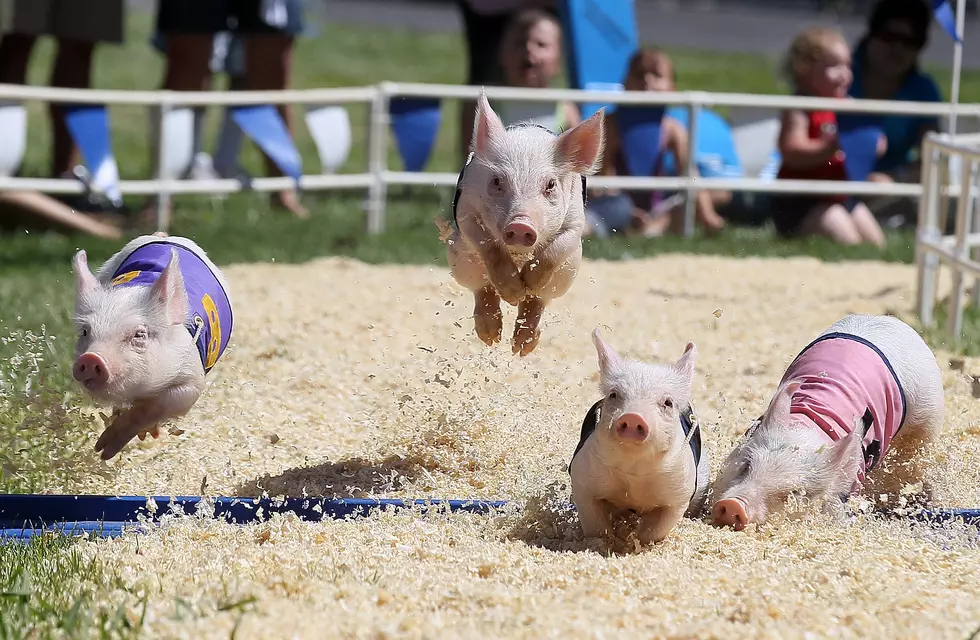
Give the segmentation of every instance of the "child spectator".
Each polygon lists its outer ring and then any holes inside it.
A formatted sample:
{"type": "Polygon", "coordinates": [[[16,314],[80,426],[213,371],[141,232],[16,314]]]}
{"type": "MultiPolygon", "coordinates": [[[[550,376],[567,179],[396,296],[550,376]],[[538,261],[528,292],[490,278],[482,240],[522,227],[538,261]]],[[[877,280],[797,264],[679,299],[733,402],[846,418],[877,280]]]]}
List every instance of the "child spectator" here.
{"type": "MultiPolygon", "coordinates": [[[[684,204],[683,195],[678,194],[672,197],[660,192],[640,191],[624,192],[610,189],[597,192],[591,201],[587,213],[591,229],[599,235],[615,232],[640,231],[649,236],[661,235],[671,229],[678,233],[683,227],[684,204]]],[[[625,91],[674,91],[674,74],[672,62],[666,53],[657,49],[641,49],[631,58],[624,84],[625,91]]],[[[682,174],[687,170],[690,147],[686,128],[679,121],[664,115],[661,126],[660,155],[653,175],[661,174],[664,153],[669,150],[677,160],[678,172],[682,174]]],[[[606,144],[599,176],[629,175],[620,140],[615,111],[606,116],[606,144]]],[[[716,213],[710,192],[702,191],[697,193],[696,218],[708,233],[714,234],[724,228],[726,222],[716,213]]]]}
{"type": "MultiPolygon", "coordinates": [[[[531,88],[548,88],[559,74],[562,60],[561,25],[552,14],[540,9],[532,8],[518,11],[508,23],[503,36],[500,49],[500,64],[505,86],[531,88]]],[[[564,102],[554,105],[547,102],[506,101],[500,108],[500,118],[506,126],[523,121],[534,122],[549,129],[557,134],[578,124],[582,120],[575,104],[564,102]]]]}
{"type": "MultiPolygon", "coordinates": [[[[851,196],[776,194],[772,197],[773,217],[777,232],[783,237],[823,235],[843,244],[872,243],[884,248],[885,239],[881,228],[865,204],[851,196]]],[[[847,180],[843,152],[840,148],[835,113],[830,111],[808,111],[793,109],[782,114],[778,146],[783,159],[776,179],[847,180]]],[[[801,31],[793,40],[786,58],[784,70],[796,95],[832,98],[846,98],[852,81],[850,49],[840,33],[831,28],[812,27],[801,31]]],[[[878,149],[878,156],[884,153],[885,139],[881,137],[878,149]]]]}

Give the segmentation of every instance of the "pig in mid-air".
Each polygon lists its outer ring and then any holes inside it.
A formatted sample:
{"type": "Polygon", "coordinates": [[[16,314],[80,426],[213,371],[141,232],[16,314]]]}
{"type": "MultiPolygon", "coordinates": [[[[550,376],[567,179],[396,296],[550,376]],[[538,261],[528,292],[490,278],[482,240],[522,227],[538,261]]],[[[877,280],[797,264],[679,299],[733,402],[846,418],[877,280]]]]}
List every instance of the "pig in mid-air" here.
{"type": "Polygon", "coordinates": [[[99,437],[95,447],[103,459],[113,458],[133,437],[158,436],[160,423],[188,412],[203,392],[206,376],[227,347],[233,328],[232,304],[228,286],[221,272],[194,241],[159,233],[135,238],[103,264],[94,276],[89,269],[85,250],[78,251],[73,260],[76,288],[76,327],[78,332],[73,377],[96,399],[122,410],[99,437]]]}
{"type": "Polygon", "coordinates": [[[538,344],[540,318],[548,302],[565,294],[574,280],[582,258],[581,236],[585,224],[586,176],[598,170],[604,145],[603,110],[558,136],[538,124],[521,123],[505,128],[481,91],[469,156],[459,177],[453,207],[454,229],[448,239],[448,262],[455,281],[475,294],[474,322],[477,336],[490,347],[501,340],[502,330],[501,299],[519,308],[511,350],[526,357],[538,344]]]}
{"type": "Polygon", "coordinates": [[[573,500],[586,538],[610,533],[612,515],[631,510],[640,516],[639,541],[644,544],[662,541],[684,516],[696,517],[703,507],[709,478],[708,456],[702,442],[701,429],[691,403],[692,387],[697,351],[694,343],[688,343],[682,356],[672,365],[656,365],[623,358],[605,343],[597,329],[592,333],[600,368],[600,385],[604,397],[591,408],[583,423],[580,440],[569,466],[573,500]]]}
{"type": "Polygon", "coordinates": [[[748,430],[743,439],[724,462],[712,489],[712,523],[741,530],[749,523],[762,523],[771,515],[784,509],[788,496],[804,496],[839,511],[840,499],[858,492],[866,483],[878,493],[896,496],[905,485],[924,483],[918,501],[931,501],[931,493],[917,453],[937,437],[943,426],[944,400],[940,369],[933,353],[913,328],[892,316],[849,315],[836,322],[801,351],[785,373],[765,413],[748,430]],[[886,459],[885,468],[877,468],[882,459],[886,459]]]}

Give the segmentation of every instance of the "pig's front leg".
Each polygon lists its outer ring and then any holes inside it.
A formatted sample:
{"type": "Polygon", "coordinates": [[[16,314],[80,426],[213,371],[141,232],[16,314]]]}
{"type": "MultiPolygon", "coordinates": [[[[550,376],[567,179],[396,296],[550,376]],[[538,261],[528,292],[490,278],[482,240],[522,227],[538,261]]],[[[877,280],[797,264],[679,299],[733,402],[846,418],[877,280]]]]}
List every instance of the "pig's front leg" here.
{"type": "Polygon", "coordinates": [[[688,505],[678,507],[661,507],[645,513],[641,517],[638,534],[638,538],[642,544],[658,543],[664,540],[682,518],[688,505]]]}
{"type": "Polygon", "coordinates": [[[584,537],[589,538],[607,536],[612,530],[612,524],[608,506],[605,500],[593,497],[575,502],[584,537]]]}
{"type": "Polygon", "coordinates": [[[168,389],[156,397],[136,401],[131,408],[123,412],[100,436],[95,446],[95,451],[100,452],[103,460],[111,459],[132,439],[142,433],[155,430],[158,424],[168,419],[187,413],[200,396],[201,390],[198,386],[183,385],[168,389]]]}
{"type": "Polygon", "coordinates": [[[540,331],[539,326],[546,304],[542,298],[536,297],[528,297],[521,301],[518,307],[518,315],[515,325],[515,330],[513,338],[512,353],[519,354],[523,357],[529,355],[536,347],[540,338],[540,331]]]}
{"type": "MultiPolygon", "coordinates": [[[[484,267],[486,276],[501,298],[513,306],[517,306],[527,293],[526,287],[510,253],[499,244],[479,221],[468,215],[458,218],[460,236],[465,236],[470,246],[461,251],[475,251],[484,267]]],[[[474,291],[482,286],[469,288],[474,291]]]]}
{"type": "Polygon", "coordinates": [[[521,275],[530,295],[552,300],[565,294],[570,287],[581,261],[582,253],[581,232],[574,229],[564,229],[547,245],[534,255],[523,267],[521,275]]]}
{"type": "Polygon", "coordinates": [[[467,245],[458,232],[452,235],[447,251],[449,266],[454,279],[461,285],[472,291],[474,296],[474,322],[477,335],[489,347],[500,341],[502,334],[502,316],[500,308],[500,298],[494,286],[490,283],[485,264],[479,254],[467,245]]]}

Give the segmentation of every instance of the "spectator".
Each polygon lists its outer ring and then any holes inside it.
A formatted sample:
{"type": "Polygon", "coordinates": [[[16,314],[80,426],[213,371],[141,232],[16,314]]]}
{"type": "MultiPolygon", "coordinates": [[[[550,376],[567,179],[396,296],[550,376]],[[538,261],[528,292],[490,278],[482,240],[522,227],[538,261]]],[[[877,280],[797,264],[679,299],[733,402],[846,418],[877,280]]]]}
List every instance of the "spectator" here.
{"type": "MultiPolygon", "coordinates": [[[[4,33],[0,46],[0,83],[13,84],[26,84],[27,70],[33,47],[39,36],[50,35],[57,41],[57,53],[49,82],[52,87],[90,88],[92,61],[96,45],[100,43],[123,43],[124,9],[123,0],[11,0],[7,6],[8,13],[4,25],[4,33]]],[[[53,148],[50,175],[54,177],[72,177],[72,169],[78,162],[78,150],[67,127],[61,105],[50,102],[49,109],[53,133],[53,148]]]]}
{"type": "MultiPolygon", "coordinates": [[[[468,61],[467,84],[481,86],[497,84],[502,80],[499,58],[504,32],[511,17],[521,8],[541,8],[553,10],[557,0],[457,0],[463,18],[468,61]]],[[[460,163],[465,161],[472,135],[476,104],[474,100],[463,100],[461,104],[460,129],[459,134],[460,163]]]]}
{"type": "MultiPolygon", "coordinates": [[[[163,88],[176,91],[199,91],[208,86],[210,75],[209,63],[215,34],[226,30],[243,37],[247,89],[252,90],[283,90],[289,87],[294,40],[303,28],[301,0],[177,0],[160,0],[157,10],[157,31],[166,38],[166,72],[163,88]]],[[[290,189],[273,195],[272,202],[299,217],[308,217],[309,213],[300,203],[294,191],[290,189]]],[[[278,105],[289,132],[293,129],[288,105],[278,105]]],[[[267,172],[271,175],[282,175],[274,162],[266,156],[267,172]]],[[[155,204],[151,203],[143,215],[150,214],[155,204]]]]}
{"type": "MultiPolygon", "coordinates": [[[[773,218],[778,233],[785,237],[819,234],[845,244],[873,243],[884,248],[885,240],[882,230],[865,204],[850,196],[774,194],[772,201],[773,218]]],[[[783,112],[778,143],[782,159],[777,179],[848,180],[844,165],[844,155],[839,146],[835,113],[830,111],[806,111],[793,109],[783,112]]],[[[845,98],[852,80],[849,49],[840,33],[830,28],[812,27],[801,31],[793,41],[785,61],[785,72],[796,95],[832,98],[845,98]]],[[[878,150],[880,155],[884,150],[884,136],[878,150]]]]}
{"type": "MultiPolygon", "coordinates": [[[[869,18],[867,32],[855,48],[852,62],[853,78],[850,96],[861,99],[942,102],[942,96],[934,80],[919,69],[917,59],[927,43],[932,14],[924,0],[879,0],[869,18]]],[[[886,115],[881,117],[881,124],[887,140],[887,152],[877,161],[875,173],[868,179],[887,182],[919,182],[918,162],[914,157],[926,132],[939,130],[938,118],[903,115],[886,115]]]]}
{"type": "MultiPolygon", "coordinates": [[[[531,8],[522,10],[513,15],[505,30],[500,49],[500,63],[505,86],[531,88],[548,88],[559,74],[562,60],[561,26],[553,14],[540,9],[531,8]]],[[[557,134],[578,124],[581,120],[579,110],[574,104],[566,102],[555,105],[544,102],[507,101],[501,106],[500,115],[505,126],[522,121],[534,122],[551,130],[557,134]]]]}
{"type": "MultiPolygon", "coordinates": [[[[631,191],[627,194],[617,190],[609,189],[595,194],[590,203],[587,215],[592,230],[599,235],[637,231],[649,236],[661,235],[670,230],[677,232],[683,229],[684,202],[683,195],[644,191],[631,191]]],[[[643,49],[634,54],[630,61],[623,89],[629,91],[674,91],[674,74],[672,62],[667,54],[657,49],[643,49]]],[[[678,173],[682,174],[687,170],[690,146],[686,128],[679,121],[664,115],[661,127],[660,156],[653,174],[660,175],[665,154],[669,150],[677,160],[678,173]]],[[[615,111],[606,116],[606,144],[599,176],[629,175],[621,146],[615,111]]],[[[708,233],[715,233],[724,228],[725,222],[715,210],[711,192],[702,191],[697,193],[696,210],[697,219],[708,233]]]]}

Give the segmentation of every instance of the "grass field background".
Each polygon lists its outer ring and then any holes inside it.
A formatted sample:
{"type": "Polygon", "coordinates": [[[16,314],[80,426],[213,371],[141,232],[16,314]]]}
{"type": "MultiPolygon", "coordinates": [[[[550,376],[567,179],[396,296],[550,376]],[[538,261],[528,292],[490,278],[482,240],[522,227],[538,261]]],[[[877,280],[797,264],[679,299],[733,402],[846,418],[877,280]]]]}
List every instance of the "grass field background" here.
{"type": "MultiPolygon", "coordinates": [[[[78,248],[87,248],[94,266],[120,247],[118,242],[24,232],[0,237],[0,439],[0,492],[55,490],[69,474],[102,472],[86,466],[84,453],[92,445],[76,427],[80,422],[68,369],[73,336],[70,320],[74,301],[69,259],[78,248]]],[[[314,215],[305,222],[271,210],[262,195],[242,194],[225,198],[177,197],[172,233],[191,237],[204,246],[219,264],[256,261],[298,262],[325,255],[346,255],[370,262],[445,264],[444,250],[431,219],[446,212],[451,194],[447,190],[422,189],[388,199],[388,231],[376,237],[365,236],[361,192],[308,193],[303,200],[314,215]]],[[[66,635],[117,637],[132,634],[140,624],[113,610],[94,610],[92,593],[113,580],[112,568],[84,560],[64,541],[43,540],[26,547],[0,547],[0,637],[23,637],[29,630],[59,627],[66,635]]],[[[302,39],[297,45],[293,86],[299,88],[366,85],[384,80],[460,83],[464,79],[465,53],[460,35],[381,30],[326,24],[315,39],[302,39]]],[[[625,259],[665,252],[688,252],[760,256],[810,255],[826,260],[875,259],[910,262],[914,254],[913,235],[893,233],[885,253],[869,247],[839,247],[818,239],[776,243],[769,229],[731,229],[717,238],[586,240],[585,251],[588,258],[625,259]]],[[[776,62],[759,56],[670,50],[679,74],[679,89],[757,93],[785,93],[775,76],[776,62]]],[[[97,54],[93,84],[100,89],[152,89],[159,86],[163,70],[162,58],[149,44],[152,22],[150,13],[129,12],[126,45],[102,47],[97,54]]],[[[123,179],[150,176],[148,111],[142,108],[111,107],[113,146],[123,179]]],[[[31,104],[28,149],[22,175],[44,176],[48,173],[50,134],[44,104],[31,104]]],[[[447,101],[442,131],[429,169],[455,172],[457,104],[447,101]]],[[[358,171],[365,165],[366,105],[350,107],[355,144],[345,171],[358,171]]],[[[42,40],[32,59],[29,82],[45,85],[53,57],[53,43],[42,40]]],[[[297,141],[307,173],[320,166],[298,108],[294,109],[297,141]]],[[[961,99],[968,103],[980,100],[980,73],[964,72],[961,99]]],[[[977,353],[980,338],[975,317],[969,316],[964,351],[977,353]]],[[[246,143],[243,164],[256,175],[263,173],[259,153],[246,143]]],[[[949,83],[948,70],[930,68],[946,94],[949,83]]],[[[221,115],[212,108],[209,124],[212,141],[221,115]]],[[[127,205],[139,209],[140,200],[129,197],[127,205]]],[[[392,148],[389,166],[400,166],[392,148]]]]}

